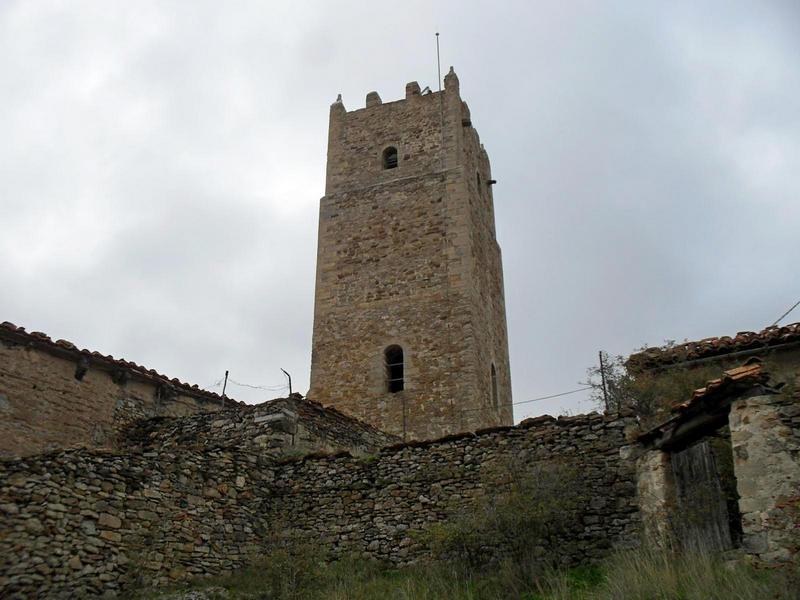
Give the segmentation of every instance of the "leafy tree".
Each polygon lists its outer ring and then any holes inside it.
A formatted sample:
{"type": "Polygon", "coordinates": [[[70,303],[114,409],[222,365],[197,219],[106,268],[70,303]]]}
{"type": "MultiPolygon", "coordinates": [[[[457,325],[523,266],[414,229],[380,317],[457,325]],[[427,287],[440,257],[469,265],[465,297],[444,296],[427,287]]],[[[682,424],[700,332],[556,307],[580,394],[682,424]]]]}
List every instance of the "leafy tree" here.
{"type": "Polygon", "coordinates": [[[587,369],[587,381],[584,383],[592,388],[590,397],[599,407],[613,413],[617,413],[623,410],[632,410],[638,415],[650,415],[652,407],[647,404],[643,404],[635,392],[635,379],[628,371],[625,364],[625,359],[620,355],[613,357],[608,353],[601,350],[602,366],[596,365],[587,369]]]}
{"type": "MultiPolygon", "coordinates": [[[[722,365],[714,364],[691,367],[676,367],[658,371],[654,370],[630,371],[626,365],[626,358],[621,356],[610,356],[607,352],[601,351],[603,368],[598,365],[587,368],[587,380],[584,384],[592,387],[591,397],[600,409],[606,409],[606,396],[608,400],[608,411],[613,413],[628,410],[632,411],[645,425],[652,424],[667,414],[675,404],[688,400],[694,390],[703,386],[710,380],[720,376],[723,369],[722,365]]],[[[665,348],[675,345],[673,341],[666,341],[665,348]]]]}

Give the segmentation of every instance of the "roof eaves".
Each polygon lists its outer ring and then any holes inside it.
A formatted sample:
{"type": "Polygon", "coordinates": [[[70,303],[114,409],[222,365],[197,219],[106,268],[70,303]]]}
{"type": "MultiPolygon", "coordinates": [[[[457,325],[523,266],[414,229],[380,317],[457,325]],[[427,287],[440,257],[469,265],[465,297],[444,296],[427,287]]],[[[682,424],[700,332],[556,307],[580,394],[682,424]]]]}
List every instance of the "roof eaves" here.
{"type": "Polygon", "coordinates": [[[711,337],[696,341],[679,343],[668,347],[648,348],[635,353],[628,358],[627,363],[632,369],[650,369],[669,366],[678,363],[690,362],[706,358],[720,357],[738,352],[749,350],[769,349],[787,344],[800,343],[800,323],[794,323],[783,326],[772,326],[758,332],[740,332],[733,336],[711,337]]]}
{"type": "Polygon", "coordinates": [[[689,399],[673,406],[670,417],[661,423],[639,435],[639,440],[645,442],[659,437],[667,430],[704,412],[711,413],[725,409],[725,405],[740,395],[744,391],[767,385],[769,380],[769,374],[763,371],[760,358],[752,357],[744,365],[725,371],[721,377],[708,381],[704,387],[695,390],[689,399]]]}
{"type": "MultiPolygon", "coordinates": [[[[200,388],[195,384],[190,384],[183,382],[176,378],[171,378],[156,371],[126,360],[86,349],[80,349],[73,343],[63,339],[53,340],[47,335],[41,332],[27,332],[24,327],[19,327],[9,322],[1,322],[0,327],[0,338],[25,345],[61,358],[85,359],[89,360],[91,365],[111,372],[121,369],[133,377],[159,385],[169,385],[174,387],[179,393],[199,399],[216,402],[222,402],[222,396],[213,392],[200,388]]],[[[241,403],[226,396],[225,401],[237,404],[241,403]]]]}

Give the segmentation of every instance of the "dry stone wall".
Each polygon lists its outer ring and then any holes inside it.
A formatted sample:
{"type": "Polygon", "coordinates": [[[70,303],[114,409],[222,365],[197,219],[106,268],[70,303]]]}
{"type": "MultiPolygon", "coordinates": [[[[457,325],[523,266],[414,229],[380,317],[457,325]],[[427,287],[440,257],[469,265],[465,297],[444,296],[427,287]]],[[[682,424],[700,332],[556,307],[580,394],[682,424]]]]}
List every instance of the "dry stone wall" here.
{"type": "Polygon", "coordinates": [[[72,450],[0,462],[0,596],[12,598],[114,596],[127,587],[142,583],[160,584],[238,568],[269,548],[275,536],[308,536],[336,554],[353,553],[398,563],[410,562],[427,554],[415,534],[471,505],[475,498],[492,491],[491,465],[514,456],[523,469],[554,458],[576,460],[588,495],[574,533],[558,547],[556,556],[567,562],[591,561],[608,553],[613,546],[635,543],[638,522],[633,465],[625,459],[627,420],[590,415],[581,417],[532,420],[519,426],[418,444],[389,447],[370,457],[314,456],[283,463],[253,445],[244,448],[160,446],[115,455],[93,450],[72,450]]]}
{"type": "Polygon", "coordinates": [[[222,450],[191,452],[177,450],[129,455],[113,455],[94,450],[76,450],[0,462],[0,598],[83,598],[117,594],[121,589],[142,583],[165,583],[196,575],[221,572],[243,566],[249,558],[262,549],[264,520],[258,494],[274,475],[258,455],[222,450]]]}
{"type": "Polygon", "coordinates": [[[565,418],[541,417],[516,427],[419,444],[404,445],[383,450],[374,460],[360,460],[345,456],[323,460],[303,460],[282,465],[270,487],[271,522],[287,535],[322,540],[334,553],[362,555],[401,564],[417,560],[429,551],[416,533],[463,513],[479,498],[498,489],[498,479],[510,462],[523,473],[537,464],[550,463],[578,466],[581,492],[586,492],[571,534],[550,550],[555,558],[567,564],[586,562],[605,556],[611,547],[636,543],[638,526],[634,464],[622,458],[627,452],[625,430],[630,421],[594,415],[565,418]]]}
{"type": "Polygon", "coordinates": [[[122,436],[122,444],[127,448],[147,451],[152,449],[201,450],[212,448],[249,448],[279,456],[302,453],[348,451],[356,456],[376,452],[379,448],[400,442],[399,438],[383,432],[332,409],[325,409],[319,404],[302,399],[298,394],[289,398],[277,399],[255,406],[239,406],[216,413],[205,413],[183,418],[162,418],[143,420],[132,425],[122,436]]]}

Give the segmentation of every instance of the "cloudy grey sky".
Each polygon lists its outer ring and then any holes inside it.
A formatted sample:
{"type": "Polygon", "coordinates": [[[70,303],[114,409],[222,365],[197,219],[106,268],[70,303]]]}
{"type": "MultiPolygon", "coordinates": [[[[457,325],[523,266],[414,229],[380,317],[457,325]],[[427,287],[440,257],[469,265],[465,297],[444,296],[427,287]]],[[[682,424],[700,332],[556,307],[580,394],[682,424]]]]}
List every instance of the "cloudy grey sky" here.
{"type": "MultiPolygon", "coordinates": [[[[787,2],[534,2],[145,2],[3,1],[0,13],[0,318],[208,387],[228,369],[235,381],[272,386],[284,383],[279,367],[289,369],[300,392],[308,388],[318,203],[324,191],[328,106],[340,92],[348,109],[363,106],[366,92],[377,89],[385,101],[402,98],[408,80],[436,88],[434,31],[441,31],[443,66],[455,65],[475,124],[492,159],[498,236],[504,255],[514,401],[575,389],[601,348],[618,355],[668,339],[700,338],[766,327],[800,296],[800,3],[787,2]]],[[[516,417],[591,409],[584,395],[517,406],[516,417]]],[[[254,403],[277,394],[233,386],[229,395],[254,403]]]]}

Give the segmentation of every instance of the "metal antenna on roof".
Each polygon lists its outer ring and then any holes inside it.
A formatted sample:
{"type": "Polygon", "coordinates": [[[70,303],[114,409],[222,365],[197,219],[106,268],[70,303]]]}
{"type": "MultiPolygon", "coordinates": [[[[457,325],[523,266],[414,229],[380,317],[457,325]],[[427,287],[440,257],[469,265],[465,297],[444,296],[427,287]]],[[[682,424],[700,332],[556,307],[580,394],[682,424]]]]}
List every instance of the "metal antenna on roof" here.
{"type": "Polygon", "coordinates": [[[440,58],[439,37],[439,32],[434,33],[436,37],[437,59],[437,73],[438,89],[440,93],[442,91],[441,76],[440,58]]]}
{"type": "Polygon", "coordinates": [[[601,374],[602,388],[606,413],[610,413],[610,408],[609,404],[606,379],[606,374],[603,356],[603,351],[599,351],[600,372],[601,374]]]}
{"type": "Polygon", "coordinates": [[[292,384],[291,375],[286,371],[282,368],[280,370],[286,375],[288,379],[289,389],[289,396],[293,395],[292,394],[292,384]]]}
{"type": "Polygon", "coordinates": [[[221,400],[223,410],[225,406],[225,394],[229,373],[228,369],[227,371],[226,369],[225,374],[221,400]]]}
{"type": "Polygon", "coordinates": [[[800,305],[800,299],[771,325],[775,326],[782,320],[787,316],[796,308],[800,305]]]}
{"type": "Polygon", "coordinates": [[[439,32],[436,32],[437,66],[437,76],[439,96],[440,110],[441,147],[440,149],[441,167],[443,173],[446,165],[445,147],[444,116],[444,100],[442,92],[442,84],[440,60],[439,32]]]}

